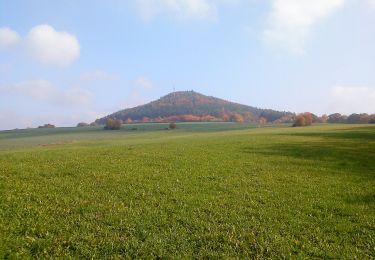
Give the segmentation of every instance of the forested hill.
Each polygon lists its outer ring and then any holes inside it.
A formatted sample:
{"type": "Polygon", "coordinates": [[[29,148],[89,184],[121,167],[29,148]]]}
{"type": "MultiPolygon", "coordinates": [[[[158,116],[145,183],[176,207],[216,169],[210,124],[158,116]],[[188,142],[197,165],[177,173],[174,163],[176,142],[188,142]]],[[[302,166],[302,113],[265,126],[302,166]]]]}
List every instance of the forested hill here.
{"type": "Polygon", "coordinates": [[[171,93],[147,104],[119,111],[102,118],[96,120],[96,123],[104,124],[108,118],[117,119],[127,122],[156,122],[179,121],[234,121],[241,122],[245,121],[250,122],[272,122],[279,119],[293,117],[294,114],[287,112],[282,112],[269,109],[262,109],[250,106],[244,105],[205,95],[192,91],[182,91],[171,93]]]}

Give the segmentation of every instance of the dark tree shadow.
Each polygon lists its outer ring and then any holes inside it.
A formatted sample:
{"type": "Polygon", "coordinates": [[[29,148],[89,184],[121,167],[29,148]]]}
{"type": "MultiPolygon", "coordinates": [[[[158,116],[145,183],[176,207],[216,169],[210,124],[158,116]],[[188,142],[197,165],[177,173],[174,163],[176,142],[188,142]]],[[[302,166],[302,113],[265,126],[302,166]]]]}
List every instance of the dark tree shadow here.
{"type": "Polygon", "coordinates": [[[375,139],[375,126],[370,126],[356,127],[337,130],[325,132],[313,132],[295,133],[281,134],[284,135],[298,136],[315,137],[320,137],[330,139],[346,139],[351,140],[351,139],[355,140],[374,141],[375,139]]]}
{"type": "Polygon", "coordinates": [[[347,202],[353,204],[365,205],[369,205],[371,208],[375,208],[375,193],[368,193],[370,194],[355,195],[351,196],[346,199],[347,202]]]}
{"type": "Polygon", "coordinates": [[[350,131],[346,130],[337,130],[330,132],[322,132],[292,133],[286,135],[293,136],[302,136],[306,137],[306,141],[301,143],[300,139],[295,139],[298,141],[276,143],[264,146],[260,149],[249,146],[241,148],[243,153],[256,153],[268,156],[273,156],[273,155],[290,157],[295,159],[299,159],[324,162],[325,164],[335,168],[339,171],[348,168],[357,172],[361,172],[375,176],[375,143],[371,141],[375,140],[375,126],[351,129],[350,131]],[[308,137],[322,137],[323,140],[312,139],[308,137]]]}

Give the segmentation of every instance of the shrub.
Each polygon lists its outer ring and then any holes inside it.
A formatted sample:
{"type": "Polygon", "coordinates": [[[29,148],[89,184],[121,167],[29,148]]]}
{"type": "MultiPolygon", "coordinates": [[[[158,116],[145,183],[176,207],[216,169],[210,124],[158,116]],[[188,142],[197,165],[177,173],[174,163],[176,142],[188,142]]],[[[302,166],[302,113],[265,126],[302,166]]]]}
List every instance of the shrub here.
{"type": "Polygon", "coordinates": [[[297,116],[293,125],[294,127],[307,126],[311,125],[313,121],[313,114],[309,113],[310,112],[306,112],[297,116]]]}
{"type": "Polygon", "coordinates": [[[176,123],[172,122],[169,124],[169,129],[175,129],[177,127],[176,123]]]}
{"type": "Polygon", "coordinates": [[[305,126],[306,124],[306,123],[305,119],[303,115],[298,115],[295,120],[294,124],[292,125],[295,127],[305,126]]]}
{"type": "Polygon", "coordinates": [[[89,124],[84,122],[81,122],[77,124],[77,127],[84,127],[89,126],[89,124]]]}
{"type": "Polygon", "coordinates": [[[55,128],[55,125],[50,124],[48,123],[49,124],[45,124],[42,126],[38,126],[38,128],[55,128]]]}
{"type": "Polygon", "coordinates": [[[106,122],[106,124],[104,128],[106,130],[119,130],[121,128],[122,122],[121,120],[116,120],[109,118],[108,118],[106,122]]]}
{"type": "Polygon", "coordinates": [[[318,118],[315,115],[309,112],[304,113],[303,115],[305,119],[305,125],[307,126],[312,125],[312,124],[314,120],[314,118],[318,118]]]}

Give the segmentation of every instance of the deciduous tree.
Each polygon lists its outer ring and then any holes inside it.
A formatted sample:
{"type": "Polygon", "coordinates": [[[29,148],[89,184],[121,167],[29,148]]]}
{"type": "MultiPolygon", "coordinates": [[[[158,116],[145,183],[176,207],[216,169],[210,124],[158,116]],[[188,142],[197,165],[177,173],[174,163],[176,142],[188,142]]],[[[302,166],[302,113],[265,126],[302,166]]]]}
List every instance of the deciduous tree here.
{"type": "Polygon", "coordinates": [[[106,124],[104,128],[104,129],[109,130],[119,130],[121,127],[122,121],[120,120],[115,120],[111,118],[108,118],[106,122],[106,124]]]}

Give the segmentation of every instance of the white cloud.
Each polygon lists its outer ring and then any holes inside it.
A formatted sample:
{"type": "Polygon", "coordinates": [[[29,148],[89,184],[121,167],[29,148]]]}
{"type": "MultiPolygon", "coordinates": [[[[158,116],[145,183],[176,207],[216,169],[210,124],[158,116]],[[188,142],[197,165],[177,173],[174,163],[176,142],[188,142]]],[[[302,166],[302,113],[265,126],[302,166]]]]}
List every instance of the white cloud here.
{"type": "Polygon", "coordinates": [[[115,80],[119,77],[118,76],[104,71],[98,70],[91,72],[86,72],[81,74],[80,79],[84,81],[108,81],[115,80]]]}
{"type": "Polygon", "coordinates": [[[215,10],[214,6],[209,4],[207,0],[136,0],[136,2],[143,18],[148,19],[152,18],[157,15],[164,13],[172,13],[176,15],[176,17],[184,19],[204,19],[215,14],[215,10]]]}
{"type": "Polygon", "coordinates": [[[374,9],[375,9],[375,0],[368,0],[368,3],[370,6],[371,7],[374,9]]]}
{"type": "Polygon", "coordinates": [[[217,11],[218,6],[222,4],[231,4],[239,2],[239,0],[134,0],[139,11],[142,17],[146,20],[152,19],[153,17],[164,14],[170,14],[175,16],[176,18],[186,20],[197,20],[212,19],[216,17],[217,11]]]}
{"type": "Polygon", "coordinates": [[[268,17],[268,28],[263,32],[266,42],[270,44],[289,49],[297,53],[303,53],[306,39],[309,35],[312,29],[322,20],[333,13],[345,4],[347,0],[272,0],[272,10],[268,17]]]}
{"type": "Polygon", "coordinates": [[[7,88],[6,88],[9,93],[13,93],[24,96],[39,100],[48,100],[49,98],[57,96],[58,92],[56,88],[48,81],[44,80],[32,80],[28,81],[25,81],[17,83],[7,88]]]}
{"type": "Polygon", "coordinates": [[[7,27],[1,27],[0,30],[0,48],[7,48],[11,47],[15,45],[20,41],[20,37],[18,33],[7,27]]]}
{"type": "Polygon", "coordinates": [[[70,33],[57,31],[51,26],[47,24],[43,24],[33,27],[25,37],[20,37],[18,33],[9,28],[5,27],[0,28],[0,49],[10,48],[18,44],[22,47],[20,50],[29,54],[34,60],[47,64],[65,66],[70,64],[80,57],[80,45],[76,37],[70,33]]]}
{"type": "Polygon", "coordinates": [[[29,54],[36,60],[46,64],[59,65],[65,66],[70,64],[80,56],[80,46],[77,38],[73,35],[66,32],[62,32],[56,31],[51,25],[44,24],[33,27],[28,34],[25,39],[26,48],[29,54]]]}
{"type": "Polygon", "coordinates": [[[357,113],[375,113],[375,88],[367,87],[353,87],[337,86],[330,89],[330,101],[329,110],[333,112],[338,112],[346,114],[357,113]]]}
{"type": "Polygon", "coordinates": [[[77,87],[61,90],[57,88],[50,82],[46,80],[29,80],[10,85],[10,86],[0,88],[0,91],[7,94],[14,94],[30,98],[33,100],[48,102],[53,104],[62,105],[87,105],[91,103],[94,98],[94,94],[87,90],[77,87]]]}

